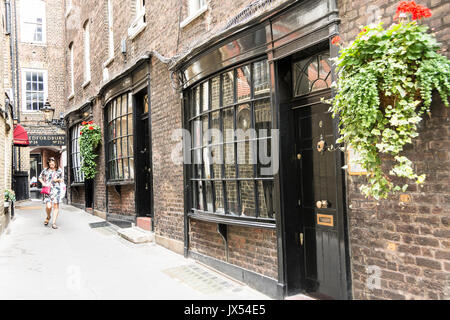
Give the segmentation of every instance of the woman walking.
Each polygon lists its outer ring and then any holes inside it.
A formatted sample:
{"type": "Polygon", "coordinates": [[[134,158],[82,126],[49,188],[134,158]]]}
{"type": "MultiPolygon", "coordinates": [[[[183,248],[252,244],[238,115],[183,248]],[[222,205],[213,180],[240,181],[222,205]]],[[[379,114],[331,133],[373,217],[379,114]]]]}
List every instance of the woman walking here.
{"type": "Polygon", "coordinates": [[[63,177],[62,170],[56,167],[56,162],[52,156],[47,162],[48,168],[44,169],[41,173],[38,180],[42,183],[43,187],[50,187],[50,194],[44,194],[44,201],[46,205],[46,209],[47,217],[44,223],[47,226],[51,218],[52,205],[53,207],[53,217],[52,228],[57,230],[56,220],[58,216],[59,212],[59,204],[61,200],[61,185],[60,185],[63,181],[63,177]]]}

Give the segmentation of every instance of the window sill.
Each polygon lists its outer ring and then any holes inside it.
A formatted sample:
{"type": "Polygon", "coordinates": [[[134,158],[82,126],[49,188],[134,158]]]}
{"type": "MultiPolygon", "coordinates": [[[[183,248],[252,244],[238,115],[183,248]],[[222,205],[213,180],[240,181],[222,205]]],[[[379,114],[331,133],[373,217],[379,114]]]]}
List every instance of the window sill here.
{"type": "Polygon", "coordinates": [[[205,6],[199,9],[196,13],[191,16],[188,17],[180,23],[180,27],[183,28],[189,24],[208,10],[207,6],[205,4],[205,6]]]}
{"type": "Polygon", "coordinates": [[[109,67],[114,60],[114,56],[111,57],[103,63],[103,68],[105,68],[109,67]]]}
{"type": "Polygon", "coordinates": [[[107,182],[107,186],[119,186],[134,185],[134,180],[127,180],[125,181],[111,181],[107,182]]]}
{"type": "Polygon", "coordinates": [[[276,224],[274,219],[259,219],[248,217],[242,217],[220,214],[215,214],[199,212],[189,212],[188,217],[195,220],[224,224],[248,227],[260,228],[271,229],[276,229],[276,224]]]}
{"type": "Polygon", "coordinates": [[[74,187],[84,187],[85,185],[85,183],[83,182],[74,182],[69,186],[74,187]]]}
{"type": "Polygon", "coordinates": [[[132,40],[138,35],[146,28],[147,24],[148,23],[143,22],[139,22],[136,26],[132,27],[131,26],[128,30],[128,35],[131,41],[132,40]]]}
{"type": "Polygon", "coordinates": [[[91,79],[87,80],[82,84],[82,88],[85,88],[90,84],[91,80],[89,80],[91,79]]]}

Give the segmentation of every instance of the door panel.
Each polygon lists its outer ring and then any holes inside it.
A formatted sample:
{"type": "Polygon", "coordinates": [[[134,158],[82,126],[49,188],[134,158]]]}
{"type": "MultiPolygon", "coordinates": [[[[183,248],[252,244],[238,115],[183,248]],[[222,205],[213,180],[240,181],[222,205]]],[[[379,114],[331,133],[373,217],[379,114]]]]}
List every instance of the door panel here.
{"type": "Polygon", "coordinates": [[[334,298],[341,298],[341,257],[339,243],[339,237],[337,225],[337,195],[336,152],[329,151],[328,147],[335,144],[332,119],[326,104],[317,103],[305,103],[306,106],[298,105],[293,108],[296,121],[297,141],[297,151],[301,156],[298,162],[298,174],[300,182],[299,191],[300,206],[299,213],[302,218],[302,225],[301,230],[304,234],[305,288],[308,292],[328,296],[334,298]],[[323,152],[317,149],[324,142],[323,152]],[[318,201],[321,202],[318,208],[318,201]]]}

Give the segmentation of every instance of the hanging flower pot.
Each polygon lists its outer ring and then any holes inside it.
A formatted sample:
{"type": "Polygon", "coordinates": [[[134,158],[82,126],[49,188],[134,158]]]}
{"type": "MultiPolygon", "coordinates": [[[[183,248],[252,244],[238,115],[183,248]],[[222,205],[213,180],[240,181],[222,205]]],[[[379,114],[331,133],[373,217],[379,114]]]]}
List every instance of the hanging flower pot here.
{"type": "Polygon", "coordinates": [[[418,20],[432,16],[431,10],[412,2],[403,1],[399,5],[394,19],[398,21],[385,30],[381,24],[365,26],[353,42],[344,48],[339,38],[333,38],[332,43],[343,47],[337,60],[338,80],[336,85],[337,93],[332,102],[333,115],[339,115],[341,137],[338,142],[351,144],[360,155],[360,164],[368,171],[367,184],[360,187],[363,193],[376,199],[387,198],[390,193],[407,189],[408,184],[396,185],[397,178],[404,178],[422,184],[427,176],[415,172],[409,159],[401,154],[405,146],[418,136],[418,125],[422,120],[424,113],[430,113],[433,91],[437,91],[445,105],[449,107],[448,98],[450,91],[450,61],[439,53],[439,45],[433,35],[428,33],[428,27],[420,24],[418,20]],[[387,170],[381,167],[384,158],[391,158],[395,164],[387,170]]]}
{"type": "Polygon", "coordinates": [[[102,135],[101,134],[101,128],[97,125],[90,121],[88,122],[82,122],[82,126],[80,132],[80,137],[79,141],[80,145],[80,152],[82,159],[82,164],[81,169],[84,174],[85,179],[94,179],[95,175],[98,173],[97,168],[97,164],[95,160],[98,156],[98,147],[100,143],[102,135]]]}

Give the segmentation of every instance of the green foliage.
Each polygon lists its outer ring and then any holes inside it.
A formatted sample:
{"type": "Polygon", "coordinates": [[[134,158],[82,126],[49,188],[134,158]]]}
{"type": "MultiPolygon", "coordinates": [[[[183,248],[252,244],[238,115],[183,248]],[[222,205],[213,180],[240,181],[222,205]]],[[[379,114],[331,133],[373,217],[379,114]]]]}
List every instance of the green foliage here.
{"type": "Polygon", "coordinates": [[[81,131],[80,129],[81,135],[79,140],[80,146],[80,152],[82,159],[82,164],[81,169],[84,174],[85,179],[93,179],[98,172],[97,169],[97,164],[95,160],[98,156],[96,152],[97,147],[100,143],[102,136],[100,126],[92,124],[87,124],[82,126],[81,131]]]}
{"type": "Polygon", "coordinates": [[[425,180],[425,175],[418,175],[413,169],[412,162],[401,154],[405,146],[418,136],[417,127],[426,111],[429,115],[433,89],[437,91],[447,107],[450,90],[450,61],[438,53],[439,46],[433,35],[427,33],[428,28],[414,21],[395,24],[385,30],[382,24],[367,26],[348,47],[342,49],[337,60],[339,79],[337,86],[337,93],[332,103],[333,116],[339,115],[341,138],[337,141],[352,145],[361,156],[361,165],[368,171],[367,184],[362,186],[361,190],[367,197],[386,198],[392,192],[405,191],[408,185],[398,186],[392,177],[411,179],[421,185],[425,180]],[[382,161],[385,157],[394,159],[394,163],[388,173],[381,169],[382,161]]]}
{"type": "Polygon", "coordinates": [[[14,202],[16,201],[15,194],[13,191],[6,189],[4,192],[4,198],[5,202],[14,202]]]}

